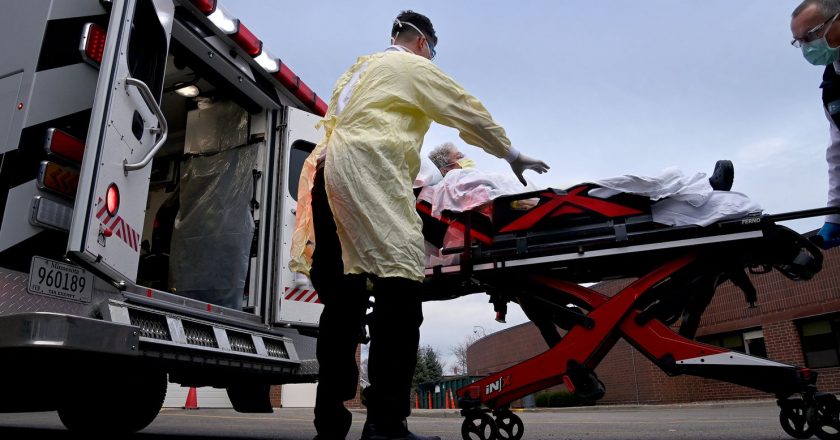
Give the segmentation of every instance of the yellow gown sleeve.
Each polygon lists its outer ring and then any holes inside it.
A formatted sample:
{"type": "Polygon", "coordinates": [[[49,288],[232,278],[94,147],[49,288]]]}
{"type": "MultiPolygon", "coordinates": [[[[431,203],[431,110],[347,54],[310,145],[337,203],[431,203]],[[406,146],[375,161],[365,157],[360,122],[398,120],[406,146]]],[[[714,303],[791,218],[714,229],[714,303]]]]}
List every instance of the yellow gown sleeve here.
{"type": "Polygon", "coordinates": [[[461,139],[471,145],[476,146],[500,158],[505,158],[512,147],[504,129],[496,123],[481,102],[428,60],[421,59],[401,76],[406,83],[406,88],[411,91],[410,100],[433,121],[459,130],[461,139]]]}

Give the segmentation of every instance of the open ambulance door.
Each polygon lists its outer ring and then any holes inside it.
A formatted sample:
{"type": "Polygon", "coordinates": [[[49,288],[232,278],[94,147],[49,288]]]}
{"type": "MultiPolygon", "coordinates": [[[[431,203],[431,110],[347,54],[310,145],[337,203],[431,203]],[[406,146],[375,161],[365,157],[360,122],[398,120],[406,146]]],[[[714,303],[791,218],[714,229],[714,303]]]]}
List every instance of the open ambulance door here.
{"type": "Polygon", "coordinates": [[[159,106],[174,14],[173,0],[126,0],[111,3],[111,14],[107,30],[94,25],[86,27],[84,46],[87,61],[99,67],[98,85],[94,99],[68,243],[68,255],[118,283],[136,281],[152,159],[167,138],[167,123],[159,106]]]}
{"type": "Polygon", "coordinates": [[[284,166],[282,192],[283,203],[280,215],[281,226],[279,236],[281,252],[277,283],[274,320],[276,324],[286,324],[295,326],[310,327],[317,326],[323,306],[319,300],[318,294],[304,275],[292,273],[289,269],[291,239],[294,230],[299,177],[304,162],[316,145],[324,136],[323,131],[315,128],[321,117],[311,113],[286,107],[286,130],[281,137],[284,166]]]}

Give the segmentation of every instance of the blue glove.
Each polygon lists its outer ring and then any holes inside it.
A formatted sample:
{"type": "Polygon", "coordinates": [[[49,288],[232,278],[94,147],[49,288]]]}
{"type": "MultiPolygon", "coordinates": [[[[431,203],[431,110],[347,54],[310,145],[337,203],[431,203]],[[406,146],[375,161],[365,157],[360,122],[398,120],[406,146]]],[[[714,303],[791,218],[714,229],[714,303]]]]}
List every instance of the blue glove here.
{"type": "Polygon", "coordinates": [[[825,222],[818,234],[822,239],[822,243],[820,245],[821,248],[826,249],[832,248],[840,245],[840,224],[829,222],[825,222]]]}

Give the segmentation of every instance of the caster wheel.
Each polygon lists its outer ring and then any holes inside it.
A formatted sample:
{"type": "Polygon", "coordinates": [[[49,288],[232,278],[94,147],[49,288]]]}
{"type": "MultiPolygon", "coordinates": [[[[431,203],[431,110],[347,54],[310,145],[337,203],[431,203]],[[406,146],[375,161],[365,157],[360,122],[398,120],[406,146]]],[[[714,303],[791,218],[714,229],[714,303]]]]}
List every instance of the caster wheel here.
{"type": "Polygon", "coordinates": [[[491,416],[482,412],[467,415],[462,425],[461,433],[464,440],[497,440],[499,437],[499,432],[495,422],[491,416]]]}
{"type": "Polygon", "coordinates": [[[812,428],[814,434],[821,440],[840,440],[840,421],[838,417],[840,414],[840,405],[835,396],[829,394],[825,394],[816,398],[816,406],[806,408],[806,418],[807,422],[812,428]]]}
{"type": "Polygon", "coordinates": [[[782,428],[788,435],[797,439],[809,439],[813,434],[813,429],[807,420],[806,413],[807,405],[799,398],[788,399],[780,403],[781,410],[779,418],[782,428]]]}
{"type": "Polygon", "coordinates": [[[499,439],[504,440],[519,440],[522,438],[524,431],[524,426],[520,417],[509,410],[495,412],[495,421],[498,432],[499,439]]]}

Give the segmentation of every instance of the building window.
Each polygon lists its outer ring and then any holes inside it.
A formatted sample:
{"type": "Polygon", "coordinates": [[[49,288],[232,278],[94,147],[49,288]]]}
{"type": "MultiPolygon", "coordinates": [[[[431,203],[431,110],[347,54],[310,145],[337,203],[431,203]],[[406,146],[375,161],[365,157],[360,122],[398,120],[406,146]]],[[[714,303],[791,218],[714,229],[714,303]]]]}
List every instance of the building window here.
{"type": "Polygon", "coordinates": [[[758,329],[756,330],[741,331],[730,333],[706,336],[698,339],[702,342],[735,351],[755,356],[767,358],[767,353],[762,330],[758,329]]]}
{"type": "Polygon", "coordinates": [[[840,317],[834,317],[805,322],[799,324],[803,351],[805,356],[807,366],[813,368],[831,367],[840,365],[840,358],[838,355],[838,337],[840,326],[840,317]]]}

